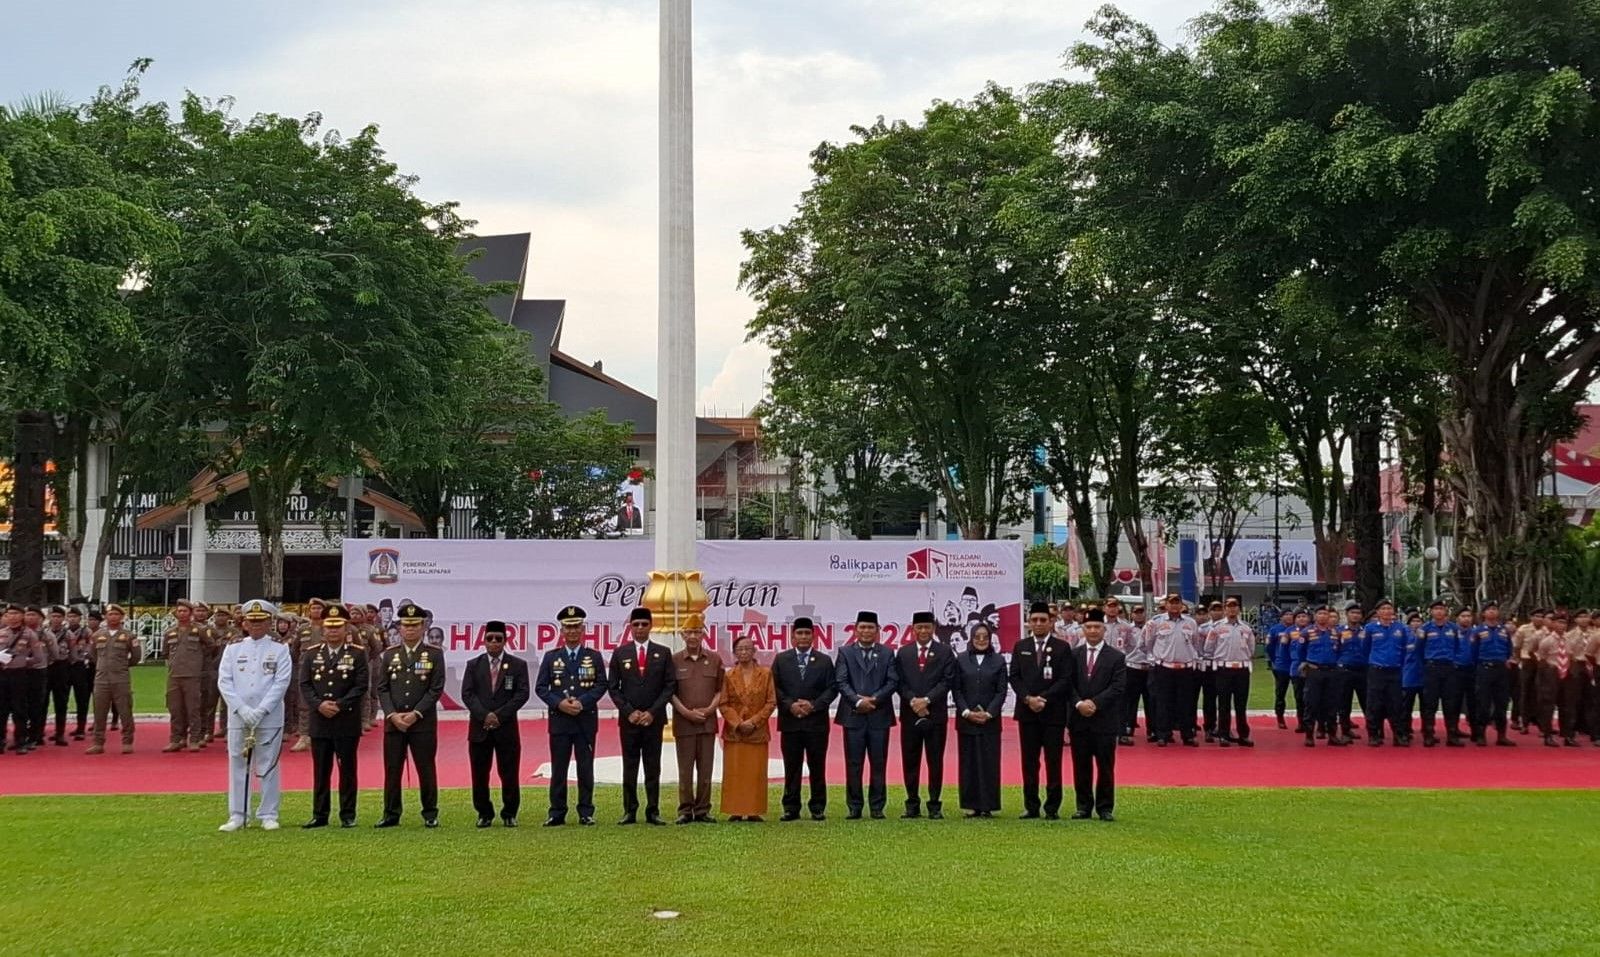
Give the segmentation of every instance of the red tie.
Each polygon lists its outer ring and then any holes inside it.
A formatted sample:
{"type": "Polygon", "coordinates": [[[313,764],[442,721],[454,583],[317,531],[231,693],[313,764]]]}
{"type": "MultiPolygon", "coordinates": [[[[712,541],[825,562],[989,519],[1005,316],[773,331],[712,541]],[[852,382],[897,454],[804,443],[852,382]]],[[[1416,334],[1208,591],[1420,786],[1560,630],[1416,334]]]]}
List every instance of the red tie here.
{"type": "Polygon", "coordinates": [[[1088,661],[1087,672],[1088,676],[1092,677],[1094,671],[1096,658],[1095,649],[1090,649],[1088,656],[1088,661]]]}
{"type": "Polygon", "coordinates": [[[646,665],[646,645],[640,643],[639,647],[637,662],[637,666],[642,675],[646,665]]]}
{"type": "Polygon", "coordinates": [[[919,669],[925,669],[927,661],[927,645],[919,645],[919,669]]]}
{"type": "Polygon", "coordinates": [[[499,667],[497,659],[491,659],[490,664],[491,692],[497,688],[498,680],[499,667]]]}

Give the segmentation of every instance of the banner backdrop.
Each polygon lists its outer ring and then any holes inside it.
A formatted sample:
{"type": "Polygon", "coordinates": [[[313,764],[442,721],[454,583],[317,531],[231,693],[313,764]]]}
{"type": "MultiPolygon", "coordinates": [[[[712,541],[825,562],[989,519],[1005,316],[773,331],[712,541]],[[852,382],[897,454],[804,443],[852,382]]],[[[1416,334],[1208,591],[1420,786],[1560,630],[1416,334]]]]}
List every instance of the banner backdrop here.
{"type": "MultiPolygon", "coordinates": [[[[802,615],[817,622],[816,646],[830,653],[850,640],[858,610],[878,612],[883,642],[892,648],[910,640],[912,614],[926,609],[936,613],[939,636],[964,651],[967,629],[980,619],[995,627],[1001,650],[1008,653],[1022,633],[1022,545],[1018,541],[944,542],[829,542],[709,541],[699,543],[699,562],[711,603],[706,614],[709,647],[731,664],[733,641],[748,634],[763,664],[789,646],[790,621],[802,615]]],[[[626,618],[641,598],[655,549],[652,541],[353,540],[344,541],[342,595],[346,601],[379,604],[379,619],[395,642],[394,609],[409,600],[430,611],[428,638],[446,649],[447,706],[454,708],[465,663],[482,651],[482,627],[486,620],[503,619],[509,628],[508,650],[526,659],[535,670],[543,653],[560,644],[556,613],[570,603],[588,611],[586,643],[608,653],[627,639],[626,618]]]]}
{"type": "MultiPolygon", "coordinates": [[[[1226,556],[1227,580],[1242,583],[1274,583],[1274,542],[1269,539],[1237,539],[1226,556]]],[[[1281,539],[1276,549],[1278,560],[1278,581],[1283,584],[1309,584],[1318,581],[1315,541],[1302,539],[1281,539]]],[[[1220,554],[1222,546],[1220,542],[1213,542],[1213,556],[1220,554]]]]}

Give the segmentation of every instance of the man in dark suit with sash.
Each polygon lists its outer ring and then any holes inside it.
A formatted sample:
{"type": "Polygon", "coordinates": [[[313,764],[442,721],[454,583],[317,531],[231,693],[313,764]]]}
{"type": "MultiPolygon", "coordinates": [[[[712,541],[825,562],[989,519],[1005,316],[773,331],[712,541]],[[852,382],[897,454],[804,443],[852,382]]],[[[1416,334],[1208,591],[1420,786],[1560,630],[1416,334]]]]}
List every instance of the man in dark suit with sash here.
{"type": "Polygon", "coordinates": [[[503,621],[486,621],[484,637],[485,653],[469,662],[461,686],[462,701],[469,712],[468,750],[471,773],[473,803],[478,815],[477,827],[486,828],[492,825],[496,813],[489,789],[489,774],[491,763],[497,768],[501,789],[501,817],[505,827],[516,827],[520,803],[519,775],[521,748],[517,714],[530,697],[527,662],[504,652],[508,629],[503,621]]]}
{"type": "Polygon", "coordinates": [[[777,654],[772,669],[778,704],[778,726],[785,771],[782,821],[793,821],[800,817],[800,782],[803,762],[809,773],[810,791],[808,809],[813,820],[824,821],[827,801],[826,765],[830,731],[827,709],[837,694],[834,662],[814,647],[814,624],[810,618],[798,617],[791,626],[792,648],[777,654]]]}

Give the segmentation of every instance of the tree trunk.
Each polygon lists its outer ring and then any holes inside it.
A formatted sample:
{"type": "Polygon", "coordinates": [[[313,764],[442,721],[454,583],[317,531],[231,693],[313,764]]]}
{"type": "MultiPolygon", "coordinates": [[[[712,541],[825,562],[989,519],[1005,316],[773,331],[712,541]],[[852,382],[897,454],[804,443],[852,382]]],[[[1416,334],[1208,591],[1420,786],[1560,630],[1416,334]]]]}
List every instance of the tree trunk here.
{"type": "Polygon", "coordinates": [[[14,419],[13,482],[9,599],[23,604],[41,604],[45,598],[43,581],[46,470],[51,424],[47,413],[40,411],[18,411],[14,419]]]}
{"type": "Polygon", "coordinates": [[[1349,510],[1356,540],[1356,599],[1364,609],[1372,609],[1384,593],[1384,543],[1380,488],[1381,476],[1381,426],[1375,419],[1360,424],[1356,427],[1352,459],[1353,472],[1349,490],[1351,506],[1349,510]]]}
{"type": "Polygon", "coordinates": [[[262,597],[273,603],[281,602],[284,597],[283,570],[284,560],[283,531],[284,515],[293,486],[293,482],[281,483],[265,470],[256,470],[249,473],[251,497],[259,539],[259,551],[262,567],[262,597]]]}
{"type": "Polygon", "coordinates": [[[1455,469],[1458,510],[1458,593],[1463,601],[1495,599],[1501,603],[1508,614],[1521,614],[1550,601],[1550,547],[1560,526],[1541,518],[1538,507],[1538,486],[1544,474],[1543,460],[1549,437],[1468,403],[1441,424],[1455,469]]]}

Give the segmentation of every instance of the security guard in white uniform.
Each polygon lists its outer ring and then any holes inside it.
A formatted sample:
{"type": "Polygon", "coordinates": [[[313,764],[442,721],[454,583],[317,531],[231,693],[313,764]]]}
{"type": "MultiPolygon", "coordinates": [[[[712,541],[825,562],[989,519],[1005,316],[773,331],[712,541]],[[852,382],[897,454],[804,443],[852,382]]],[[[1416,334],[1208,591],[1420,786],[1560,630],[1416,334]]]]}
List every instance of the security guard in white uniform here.
{"type": "Polygon", "coordinates": [[[218,829],[227,833],[244,827],[249,814],[248,798],[251,773],[260,781],[256,816],[265,831],[279,828],[280,781],[279,760],[285,720],[284,695],[294,675],[290,648],[273,640],[269,633],[278,609],[260,598],[246,603],[240,608],[246,636],[224,647],[219,669],[218,690],[228,712],[227,742],[229,758],[229,820],[218,829]]]}

